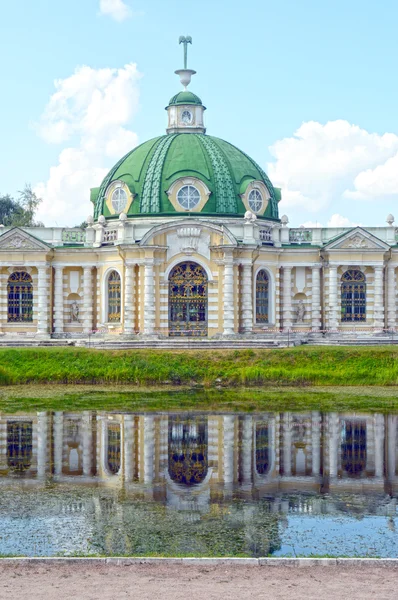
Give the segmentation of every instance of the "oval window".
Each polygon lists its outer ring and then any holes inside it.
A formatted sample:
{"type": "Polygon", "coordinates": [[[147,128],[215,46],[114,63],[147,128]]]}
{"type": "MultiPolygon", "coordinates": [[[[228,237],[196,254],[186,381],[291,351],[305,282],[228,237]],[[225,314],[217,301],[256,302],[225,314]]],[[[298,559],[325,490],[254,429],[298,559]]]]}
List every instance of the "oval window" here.
{"type": "Polygon", "coordinates": [[[181,207],[187,210],[191,210],[197,207],[199,203],[201,198],[200,193],[197,188],[191,185],[186,185],[181,188],[178,192],[177,196],[177,200],[181,207]]]}

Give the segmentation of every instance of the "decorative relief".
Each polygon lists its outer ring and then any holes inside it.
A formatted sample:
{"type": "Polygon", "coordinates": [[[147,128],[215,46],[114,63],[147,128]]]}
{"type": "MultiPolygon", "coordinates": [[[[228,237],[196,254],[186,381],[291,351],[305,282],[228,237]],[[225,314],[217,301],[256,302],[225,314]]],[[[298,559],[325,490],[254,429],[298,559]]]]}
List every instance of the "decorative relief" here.
{"type": "Polygon", "coordinates": [[[342,248],[354,248],[359,249],[363,248],[368,249],[378,248],[378,246],[374,243],[363,236],[357,234],[352,237],[345,240],[339,247],[342,248]]]}
{"type": "Polygon", "coordinates": [[[15,233],[14,235],[9,236],[5,239],[0,239],[0,249],[23,250],[43,250],[44,247],[45,246],[35,242],[32,238],[26,237],[19,233],[15,233]]]}
{"type": "Polygon", "coordinates": [[[185,254],[190,255],[198,251],[199,239],[201,235],[201,228],[197,227],[182,227],[177,230],[177,236],[181,242],[180,248],[180,252],[185,254]]]}

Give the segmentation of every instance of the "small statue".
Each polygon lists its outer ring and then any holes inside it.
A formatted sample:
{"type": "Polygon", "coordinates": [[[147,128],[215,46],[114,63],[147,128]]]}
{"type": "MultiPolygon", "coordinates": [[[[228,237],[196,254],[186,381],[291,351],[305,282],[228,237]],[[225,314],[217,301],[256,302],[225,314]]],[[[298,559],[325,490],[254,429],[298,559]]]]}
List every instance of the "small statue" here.
{"type": "Polygon", "coordinates": [[[304,305],[303,300],[299,300],[299,301],[296,312],[297,318],[296,322],[299,323],[303,323],[306,310],[304,305]]]}
{"type": "Polygon", "coordinates": [[[79,306],[76,300],[73,300],[71,304],[71,322],[75,322],[79,323],[79,306]]]}
{"type": "Polygon", "coordinates": [[[249,210],[245,212],[244,218],[247,223],[253,223],[257,220],[257,216],[252,212],[249,210]]]}

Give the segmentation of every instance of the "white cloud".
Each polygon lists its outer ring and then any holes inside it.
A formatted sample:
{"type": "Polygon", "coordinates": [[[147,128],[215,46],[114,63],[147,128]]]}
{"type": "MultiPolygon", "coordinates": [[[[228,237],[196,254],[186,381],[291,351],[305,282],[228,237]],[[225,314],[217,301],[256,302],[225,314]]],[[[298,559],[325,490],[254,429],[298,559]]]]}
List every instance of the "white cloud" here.
{"type": "Polygon", "coordinates": [[[268,172],[273,183],[282,189],[281,211],[285,211],[290,208],[303,208],[312,213],[323,211],[329,207],[332,203],[345,197],[375,200],[398,194],[398,136],[391,133],[381,135],[369,132],[344,120],[337,120],[323,124],[311,121],[302,124],[292,137],[277,141],[270,149],[276,161],[268,165],[268,172]]]}
{"type": "Polygon", "coordinates": [[[348,218],[341,215],[337,213],[336,213],[332,215],[327,224],[327,227],[340,228],[355,227],[361,225],[361,223],[355,223],[351,222],[348,218]]]}
{"type": "Polygon", "coordinates": [[[35,192],[43,199],[37,217],[48,225],[74,225],[84,220],[93,209],[89,199],[91,187],[98,187],[111,166],[127,152],[137,145],[137,135],[127,127],[137,110],[139,99],[138,83],[141,76],[135,64],[128,64],[119,69],[94,69],[86,66],[78,67],[70,77],[55,81],[55,90],[37,126],[38,133],[49,143],[72,142],[60,152],[58,165],[51,167],[48,180],[35,185],[35,192]]]}
{"type": "Polygon", "coordinates": [[[102,15],[109,16],[115,20],[119,22],[123,21],[131,17],[133,13],[130,7],[122,0],[100,0],[100,14],[102,15]]]}

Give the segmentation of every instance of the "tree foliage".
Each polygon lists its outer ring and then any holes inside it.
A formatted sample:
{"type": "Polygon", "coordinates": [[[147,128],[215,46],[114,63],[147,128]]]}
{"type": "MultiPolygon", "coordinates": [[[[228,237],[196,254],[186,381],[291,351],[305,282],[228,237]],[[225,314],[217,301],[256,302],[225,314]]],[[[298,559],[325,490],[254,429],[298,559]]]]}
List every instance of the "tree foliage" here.
{"type": "Polygon", "coordinates": [[[5,226],[34,227],[40,227],[44,224],[35,220],[35,217],[38,207],[42,200],[34,192],[30,184],[25,184],[25,188],[17,193],[19,194],[17,200],[8,194],[4,195],[0,194],[0,223],[5,226]]]}

